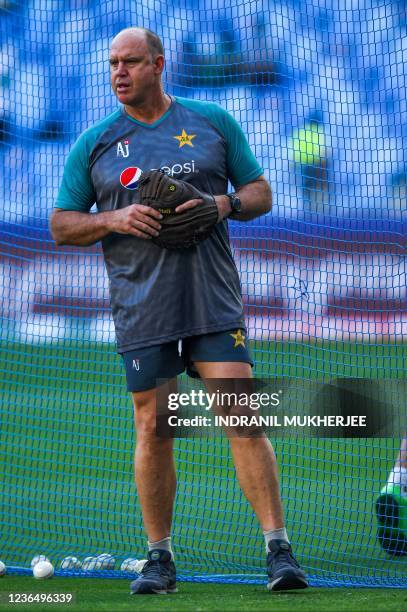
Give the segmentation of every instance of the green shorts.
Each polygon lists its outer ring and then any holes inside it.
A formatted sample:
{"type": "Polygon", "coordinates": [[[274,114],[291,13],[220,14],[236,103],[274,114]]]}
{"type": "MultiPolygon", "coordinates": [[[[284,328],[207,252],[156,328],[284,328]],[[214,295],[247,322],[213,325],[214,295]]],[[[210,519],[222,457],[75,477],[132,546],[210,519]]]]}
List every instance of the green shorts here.
{"type": "Polygon", "coordinates": [[[225,331],[186,338],[159,345],[132,350],[122,354],[126,373],[128,391],[132,392],[143,391],[157,387],[157,379],[171,379],[187,370],[188,376],[199,377],[194,365],[194,361],[219,362],[242,362],[254,365],[246,346],[246,334],[242,329],[225,331]]]}

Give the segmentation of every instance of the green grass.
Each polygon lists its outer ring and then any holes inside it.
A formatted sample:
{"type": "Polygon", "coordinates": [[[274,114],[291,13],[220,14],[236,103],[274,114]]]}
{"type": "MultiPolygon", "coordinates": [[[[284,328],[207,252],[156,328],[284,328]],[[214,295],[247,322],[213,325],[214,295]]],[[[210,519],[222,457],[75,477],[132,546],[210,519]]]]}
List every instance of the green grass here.
{"type": "Polygon", "coordinates": [[[295,607],[302,612],[313,612],[317,610],[337,612],[342,611],[401,611],[407,608],[407,591],[393,589],[360,589],[318,588],[290,593],[269,593],[263,586],[205,584],[183,583],[179,585],[179,593],[169,596],[141,596],[133,597],[129,595],[129,582],[124,580],[106,580],[54,578],[50,581],[36,581],[30,577],[6,576],[1,581],[0,586],[1,600],[0,609],[37,610],[69,610],[73,612],[84,610],[147,610],[157,612],[161,610],[198,612],[227,610],[234,611],[271,610],[292,612],[295,607]],[[72,593],[75,601],[71,604],[55,606],[48,604],[42,606],[38,604],[25,605],[21,604],[12,606],[2,603],[7,600],[8,593],[72,593]]]}
{"type": "MultiPolygon", "coordinates": [[[[110,345],[85,345],[75,342],[35,346],[9,343],[0,347],[0,458],[3,468],[0,484],[3,528],[0,535],[0,557],[6,564],[27,567],[34,554],[46,553],[56,565],[65,555],[74,554],[80,557],[109,551],[120,561],[128,556],[145,557],[145,543],[140,512],[133,483],[132,466],[134,439],[131,402],[125,390],[121,361],[110,345]]],[[[353,578],[354,582],[391,584],[405,580],[407,558],[390,558],[377,544],[374,501],[394,460],[399,441],[390,439],[324,439],[295,437],[275,440],[288,527],[298,557],[310,576],[328,581],[353,578]]],[[[241,574],[264,576],[264,555],[261,531],[237,484],[227,442],[217,439],[178,440],[176,457],[179,477],[173,536],[179,573],[188,576],[196,574],[241,574]],[[198,540],[202,549],[199,555],[190,555],[198,540]]],[[[258,376],[322,377],[326,376],[401,377],[405,369],[406,345],[380,346],[337,343],[305,345],[281,342],[270,345],[253,343],[258,376]]],[[[188,585],[184,587],[200,594],[197,603],[213,593],[214,585],[188,585]]],[[[245,592],[265,597],[260,588],[245,585],[245,592]]],[[[226,593],[233,586],[219,587],[219,593],[226,593]]],[[[110,581],[112,593],[121,582],[110,581]]],[[[102,581],[90,581],[96,590],[102,581]]]]}

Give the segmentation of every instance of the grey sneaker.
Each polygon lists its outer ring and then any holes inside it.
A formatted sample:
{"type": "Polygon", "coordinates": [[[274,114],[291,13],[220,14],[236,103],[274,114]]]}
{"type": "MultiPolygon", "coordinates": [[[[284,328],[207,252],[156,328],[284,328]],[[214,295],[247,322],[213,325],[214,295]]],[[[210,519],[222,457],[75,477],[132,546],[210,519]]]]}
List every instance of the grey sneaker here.
{"type": "Polygon", "coordinates": [[[172,561],[171,554],[165,550],[155,549],[148,552],[148,561],[144,566],[140,575],[136,580],[132,581],[130,586],[131,594],[165,594],[177,592],[176,581],[176,571],[174,562],[172,561]]]}
{"type": "Polygon", "coordinates": [[[301,589],[307,588],[308,584],[305,573],[301,569],[298,563],[293,556],[290,544],[284,540],[271,540],[269,543],[269,552],[267,556],[267,571],[269,578],[268,589],[274,591],[301,589]]]}

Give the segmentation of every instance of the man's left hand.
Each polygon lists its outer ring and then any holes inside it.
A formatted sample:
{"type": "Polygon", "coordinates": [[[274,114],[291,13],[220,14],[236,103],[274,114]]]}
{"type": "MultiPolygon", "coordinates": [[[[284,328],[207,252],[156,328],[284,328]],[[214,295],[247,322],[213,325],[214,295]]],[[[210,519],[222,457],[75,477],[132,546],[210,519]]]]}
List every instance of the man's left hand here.
{"type": "MultiPolygon", "coordinates": [[[[230,214],[231,210],[230,202],[229,198],[225,195],[221,195],[217,196],[213,196],[218,209],[218,223],[230,214]]],[[[194,208],[199,205],[203,201],[200,199],[194,199],[186,202],[176,208],[175,211],[177,213],[183,212],[183,211],[194,208]]]]}

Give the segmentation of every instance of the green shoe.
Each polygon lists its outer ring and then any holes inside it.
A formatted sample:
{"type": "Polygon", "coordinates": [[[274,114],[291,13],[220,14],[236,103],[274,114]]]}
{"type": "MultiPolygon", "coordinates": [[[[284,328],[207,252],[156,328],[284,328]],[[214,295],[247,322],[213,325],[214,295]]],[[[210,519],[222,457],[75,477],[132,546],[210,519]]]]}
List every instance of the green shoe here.
{"type": "Polygon", "coordinates": [[[407,497],[403,496],[400,485],[395,485],[387,483],[383,488],[379,496],[376,501],[376,513],[379,525],[377,537],[382,548],[389,554],[398,556],[407,555],[407,497]]]}

